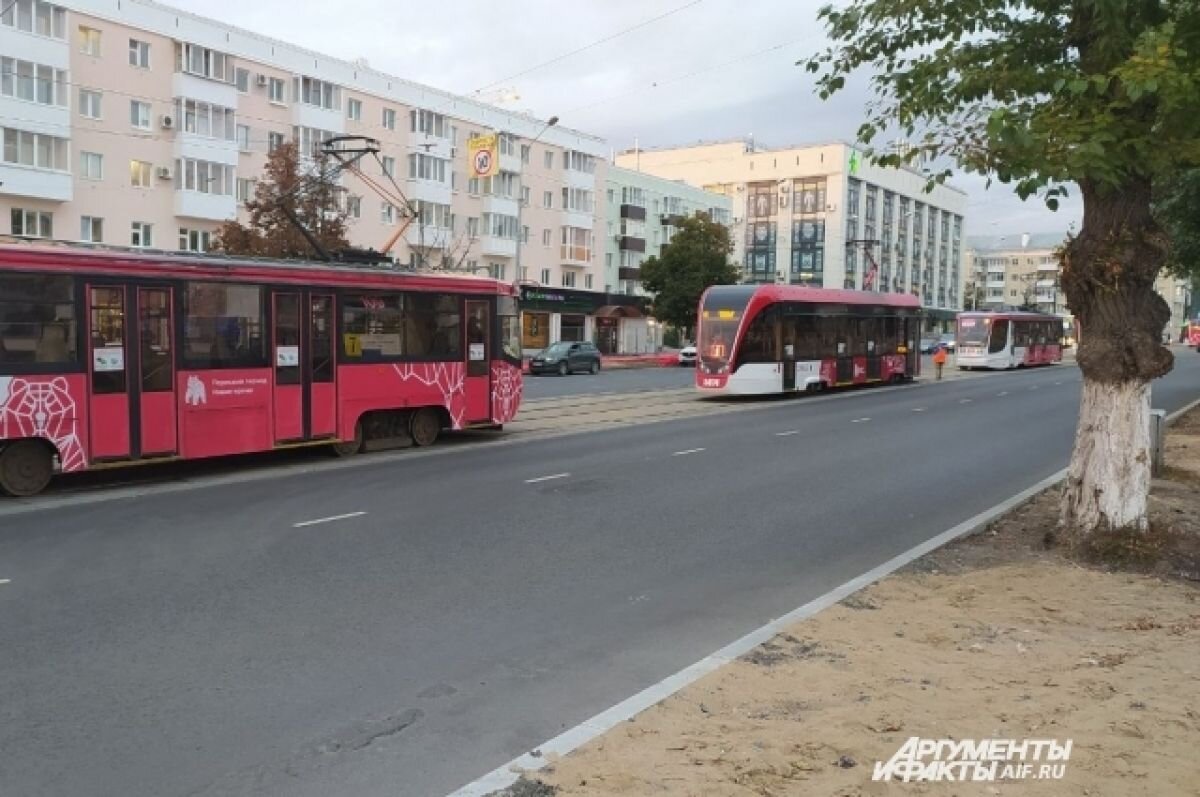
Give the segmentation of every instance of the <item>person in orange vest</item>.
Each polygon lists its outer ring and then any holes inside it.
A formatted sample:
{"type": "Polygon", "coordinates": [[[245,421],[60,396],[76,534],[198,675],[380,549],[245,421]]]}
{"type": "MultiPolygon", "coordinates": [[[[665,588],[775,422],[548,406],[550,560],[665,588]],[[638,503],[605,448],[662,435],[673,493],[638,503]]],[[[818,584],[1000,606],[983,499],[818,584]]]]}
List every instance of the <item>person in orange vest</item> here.
{"type": "Polygon", "coordinates": [[[939,345],[935,350],[932,358],[936,368],[936,380],[942,380],[943,370],[948,357],[946,345],[939,345]]]}

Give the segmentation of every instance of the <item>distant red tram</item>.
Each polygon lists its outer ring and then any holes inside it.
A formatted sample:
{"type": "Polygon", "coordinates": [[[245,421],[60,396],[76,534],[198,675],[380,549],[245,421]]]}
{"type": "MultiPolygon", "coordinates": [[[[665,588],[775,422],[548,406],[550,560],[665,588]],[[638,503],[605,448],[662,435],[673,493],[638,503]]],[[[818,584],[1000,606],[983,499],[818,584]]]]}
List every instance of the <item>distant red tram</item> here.
{"type": "Polygon", "coordinates": [[[497,427],[516,416],[522,393],[518,307],[512,286],[486,278],[412,274],[373,267],[255,261],[27,244],[0,246],[0,490],[15,495],[34,495],[46,486],[54,470],[71,471],[150,460],[193,459],[308,445],[328,444],[341,454],[357,453],[372,442],[432,444],[444,428],[497,427]]]}

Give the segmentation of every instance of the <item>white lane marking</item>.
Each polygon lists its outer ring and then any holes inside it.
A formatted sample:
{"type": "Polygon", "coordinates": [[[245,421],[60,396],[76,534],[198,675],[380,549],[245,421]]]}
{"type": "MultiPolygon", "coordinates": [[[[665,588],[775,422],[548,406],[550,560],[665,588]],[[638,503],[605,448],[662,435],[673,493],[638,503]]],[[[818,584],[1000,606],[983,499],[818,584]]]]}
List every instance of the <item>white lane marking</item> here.
{"type": "Polygon", "coordinates": [[[868,417],[863,417],[865,418],[861,418],[850,421],[853,423],[861,423],[868,422],[872,419],[868,417]]]}
{"type": "Polygon", "coordinates": [[[1031,386],[1028,389],[1032,391],[1032,390],[1036,390],[1040,387],[1036,384],[1031,386]]]}
{"type": "Polygon", "coordinates": [[[355,512],[298,522],[293,524],[293,528],[299,528],[338,521],[362,516],[368,514],[364,510],[355,512]]]}
{"type": "Polygon", "coordinates": [[[556,759],[566,755],[699,680],[706,675],[735,660],[799,622],[812,616],[949,542],[978,529],[1045,490],[1061,482],[1068,472],[1064,469],[1015,496],[906,551],[783,616],[754,630],[702,659],[536,747],[532,751],[512,760],[453,792],[449,797],[482,797],[511,786],[523,772],[540,770],[556,759]]]}
{"type": "Polygon", "coordinates": [[[1065,383],[1062,381],[1056,381],[1054,384],[1054,385],[1059,386],[1065,383]]]}
{"type": "Polygon", "coordinates": [[[705,448],[696,448],[692,449],[674,452],[671,456],[675,457],[693,454],[702,452],[706,450],[705,448]]]}
{"type": "Polygon", "coordinates": [[[789,431],[779,432],[775,435],[781,437],[794,435],[799,434],[799,430],[791,430],[789,431]]]}
{"type": "Polygon", "coordinates": [[[530,484],[538,483],[547,481],[560,479],[569,477],[571,473],[562,473],[529,479],[525,480],[525,483],[530,484]]]}
{"type": "Polygon", "coordinates": [[[926,411],[926,408],[921,407],[919,408],[914,408],[913,407],[912,412],[922,412],[926,411]]]}
{"type": "Polygon", "coordinates": [[[998,397],[1003,397],[1009,395],[1009,391],[1003,391],[999,393],[998,392],[998,397]]]}
{"type": "Polygon", "coordinates": [[[960,400],[959,404],[965,404],[972,403],[973,399],[965,398],[960,400]]]}
{"type": "Polygon", "coordinates": [[[0,585],[6,585],[11,583],[11,579],[0,579],[0,585]]]}

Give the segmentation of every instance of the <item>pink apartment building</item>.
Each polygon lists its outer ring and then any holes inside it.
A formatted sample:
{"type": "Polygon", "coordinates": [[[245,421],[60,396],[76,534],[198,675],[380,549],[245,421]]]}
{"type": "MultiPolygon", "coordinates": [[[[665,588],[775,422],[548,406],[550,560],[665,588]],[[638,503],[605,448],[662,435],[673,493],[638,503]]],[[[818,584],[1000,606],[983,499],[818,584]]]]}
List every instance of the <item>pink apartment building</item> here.
{"type": "MultiPolygon", "coordinates": [[[[605,143],[599,138],[382,73],[361,62],[343,61],[146,0],[74,0],[67,6],[36,0],[0,0],[0,105],[0,234],[173,250],[204,251],[220,222],[236,217],[272,147],[292,138],[305,150],[334,135],[368,136],[381,142],[380,160],[361,164],[369,176],[388,184],[387,171],[421,214],[388,253],[402,261],[437,262],[448,248],[463,267],[514,280],[519,236],[522,281],[574,297],[574,313],[550,313],[539,337],[593,337],[593,313],[615,299],[605,297],[604,245],[596,237],[604,228],[605,143]],[[473,133],[501,132],[500,176],[483,182],[466,178],[466,142],[473,133]]],[[[352,175],[343,176],[354,246],[379,248],[397,231],[401,215],[352,175]]]]}

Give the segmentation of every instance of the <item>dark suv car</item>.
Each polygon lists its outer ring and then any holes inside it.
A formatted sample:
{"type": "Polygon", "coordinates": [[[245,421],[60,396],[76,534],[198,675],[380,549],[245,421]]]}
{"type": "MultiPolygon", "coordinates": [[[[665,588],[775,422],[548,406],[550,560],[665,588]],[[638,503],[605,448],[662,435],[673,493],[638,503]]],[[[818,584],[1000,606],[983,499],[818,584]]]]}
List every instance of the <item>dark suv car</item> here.
{"type": "Polygon", "coordinates": [[[601,356],[595,345],[589,342],[558,342],[535,355],[530,362],[530,374],[556,373],[561,376],[582,371],[594,374],[598,373],[601,367],[601,356]]]}

